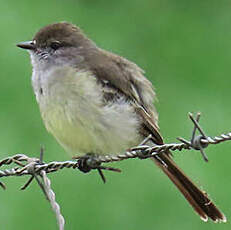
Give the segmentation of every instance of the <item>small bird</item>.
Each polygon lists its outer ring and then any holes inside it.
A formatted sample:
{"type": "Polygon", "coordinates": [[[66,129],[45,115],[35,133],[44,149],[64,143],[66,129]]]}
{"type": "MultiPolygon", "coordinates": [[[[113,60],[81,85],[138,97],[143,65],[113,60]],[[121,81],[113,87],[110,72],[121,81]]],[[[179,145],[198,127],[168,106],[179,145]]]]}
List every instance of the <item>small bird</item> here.
{"type": "MultiPolygon", "coordinates": [[[[158,122],[158,115],[153,104],[155,93],[151,83],[144,75],[144,71],[134,63],[122,57],[97,47],[76,25],[65,22],[47,25],[36,33],[32,41],[20,43],[16,45],[29,51],[33,68],[32,81],[33,88],[46,129],[51,133],[67,152],[83,156],[106,155],[124,152],[128,149],[137,145],[145,138],[151,134],[151,138],[147,144],[151,145],[163,145],[163,139],[159,131],[158,122]]],[[[169,177],[203,221],[207,221],[209,218],[215,222],[226,222],[226,218],[223,214],[208,197],[206,193],[198,188],[179,168],[172,159],[170,152],[166,151],[152,158],[153,162],[169,177]]]]}

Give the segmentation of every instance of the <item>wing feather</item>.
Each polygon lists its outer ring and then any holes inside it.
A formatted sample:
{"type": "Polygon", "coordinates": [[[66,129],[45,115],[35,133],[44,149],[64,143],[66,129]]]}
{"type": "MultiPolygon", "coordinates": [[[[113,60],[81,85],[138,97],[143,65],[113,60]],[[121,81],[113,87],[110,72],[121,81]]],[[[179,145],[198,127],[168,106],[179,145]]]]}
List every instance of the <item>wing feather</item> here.
{"type": "Polygon", "coordinates": [[[95,75],[99,81],[103,83],[107,81],[107,87],[111,88],[114,92],[118,94],[118,92],[122,94],[131,101],[131,103],[137,113],[141,118],[143,123],[142,125],[153,135],[154,140],[156,144],[162,144],[163,142],[162,138],[159,132],[158,121],[158,115],[153,104],[155,97],[155,92],[150,81],[144,76],[144,71],[135,64],[122,57],[103,50],[99,50],[102,52],[97,52],[89,57],[87,57],[93,59],[87,63],[92,63],[90,69],[95,75]]]}

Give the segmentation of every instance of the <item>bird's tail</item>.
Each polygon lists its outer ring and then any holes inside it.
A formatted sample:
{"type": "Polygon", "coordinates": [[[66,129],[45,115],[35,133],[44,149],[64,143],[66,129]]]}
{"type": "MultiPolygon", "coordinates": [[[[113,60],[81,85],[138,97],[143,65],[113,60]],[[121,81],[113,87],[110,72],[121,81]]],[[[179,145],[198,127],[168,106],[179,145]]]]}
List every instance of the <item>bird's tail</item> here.
{"type": "Polygon", "coordinates": [[[209,217],[210,218],[215,222],[226,222],[226,218],[225,216],[215,205],[208,197],[206,193],[198,188],[179,168],[175,163],[170,157],[170,156],[164,153],[150,159],[152,159],[152,160],[157,164],[176,186],[184,196],[193,208],[203,221],[207,221],[209,217]]]}

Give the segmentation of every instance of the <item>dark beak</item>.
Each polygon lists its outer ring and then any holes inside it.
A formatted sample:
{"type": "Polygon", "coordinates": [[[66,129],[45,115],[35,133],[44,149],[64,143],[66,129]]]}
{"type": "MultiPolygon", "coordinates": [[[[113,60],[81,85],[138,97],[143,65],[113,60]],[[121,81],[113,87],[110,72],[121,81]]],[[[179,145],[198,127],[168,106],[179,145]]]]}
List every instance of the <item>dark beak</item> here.
{"type": "Polygon", "coordinates": [[[22,42],[17,44],[17,47],[24,49],[30,50],[34,50],[36,47],[35,46],[35,42],[33,41],[25,41],[27,42],[22,42]]]}

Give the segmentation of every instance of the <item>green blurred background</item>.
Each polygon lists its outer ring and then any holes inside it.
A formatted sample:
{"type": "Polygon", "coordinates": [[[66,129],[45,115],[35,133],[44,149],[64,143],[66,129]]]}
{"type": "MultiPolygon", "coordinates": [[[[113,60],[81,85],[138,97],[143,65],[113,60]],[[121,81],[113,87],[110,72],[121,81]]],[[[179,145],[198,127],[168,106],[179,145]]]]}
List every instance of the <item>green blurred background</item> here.
{"type": "MultiPolygon", "coordinates": [[[[180,0],[119,0],[115,1],[101,0],[42,0],[38,1],[24,0],[18,1],[0,0],[0,26],[1,30],[0,55],[0,101],[1,105],[0,120],[0,148],[1,158],[18,153],[26,153],[31,156],[38,156],[41,143],[46,146],[45,161],[71,159],[46,131],[41,120],[31,86],[31,67],[28,53],[15,47],[16,42],[29,40],[38,29],[47,24],[59,21],[69,21],[78,25],[101,47],[126,57],[145,69],[148,77],[155,85],[159,100],[157,106],[160,116],[161,131],[167,142],[174,142],[177,136],[189,137],[193,126],[187,118],[187,112],[201,111],[203,116],[201,123],[210,136],[230,131],[231,127],[230,86],[231,64],[231,2],[223,0],[188,1],[180,0]]],[[[80,229],[90,230],[103,229],[109,230],[192,229],[231,229],[230,222],[223,224],[203,223],[164,175],[148,160],[130,160],[119,163],[115,163],[111,165],[123,169],[122,175],[106,172],[108,181],[105,186],[95,172],[85,175],[73,170],[64,170],[50,176],[53,188],[65,219],[67,230],[80,229]]],[[[19,191],[20,187],[28,178],[5,178],[8,189],[0,192],[0,229],[8,230],[12,229],[35,230],[46,229],[53,230],[57,229],[55,217],[48,203],[35,182],[25,191],[19,191]]],[[[206,149],[210,162],[204,163],[199,153],[192,151],[174,153],[175,160],[194,180],[200,186],[205,189],[231,221],[231,184],[230,153],[231,143],[224,143],[206,149]]]]}

